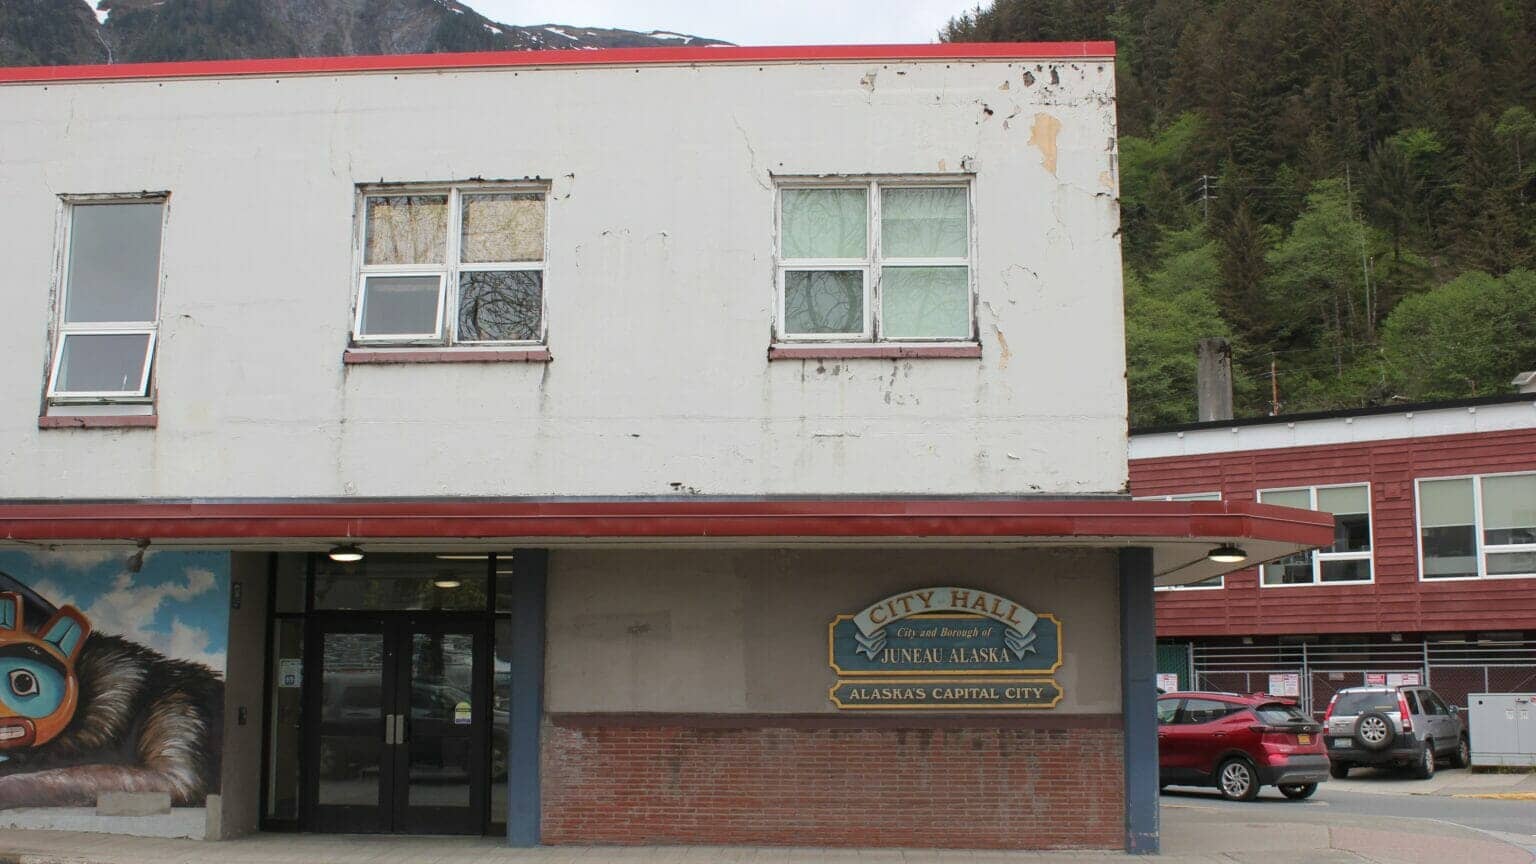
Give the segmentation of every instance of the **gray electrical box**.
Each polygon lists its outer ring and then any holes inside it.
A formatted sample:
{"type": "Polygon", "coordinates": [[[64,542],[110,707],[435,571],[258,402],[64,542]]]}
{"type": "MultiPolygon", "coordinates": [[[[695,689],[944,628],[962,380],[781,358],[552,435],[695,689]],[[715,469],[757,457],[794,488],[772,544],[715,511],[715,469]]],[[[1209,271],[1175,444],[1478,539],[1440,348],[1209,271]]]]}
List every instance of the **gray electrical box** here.
{"type": "Polygon", "coordinates": [[[1536,766],[1536,693],[1484,693],[1468,695],[1471,751],[1473,767],[1507,766],[1536,766]]]}

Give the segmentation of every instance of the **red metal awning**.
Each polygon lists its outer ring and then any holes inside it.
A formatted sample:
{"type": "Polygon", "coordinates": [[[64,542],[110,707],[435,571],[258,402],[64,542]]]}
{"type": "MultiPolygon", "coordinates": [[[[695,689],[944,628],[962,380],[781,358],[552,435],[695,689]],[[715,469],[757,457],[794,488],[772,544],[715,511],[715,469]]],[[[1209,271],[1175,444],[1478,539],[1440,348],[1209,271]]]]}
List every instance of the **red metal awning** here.
{"type": "Polygon", "coordinates": [[[147,540],[157,545],[208,548],[321,550],[335,542],[352,541],[377,549],[472,547],[486,549],[595,542],[773,546],[878,544],[885,545],[1066,545],[1082,547],[1152,547],[1159,584],[1182,584],[1333,542],[1333,517],[1326,513],[1243,502],[1153,502],[1095,498],[1031,499],[840,498],[834,499],[307,499],[276,501],[121,501],[0,504],[0,539],[13,544],[129,544],[147,540]],[[1205,559],[1210,546],[1222,543],[1241,545],[1250,555],[1245,563],[1223,565],[1205,559]]]}

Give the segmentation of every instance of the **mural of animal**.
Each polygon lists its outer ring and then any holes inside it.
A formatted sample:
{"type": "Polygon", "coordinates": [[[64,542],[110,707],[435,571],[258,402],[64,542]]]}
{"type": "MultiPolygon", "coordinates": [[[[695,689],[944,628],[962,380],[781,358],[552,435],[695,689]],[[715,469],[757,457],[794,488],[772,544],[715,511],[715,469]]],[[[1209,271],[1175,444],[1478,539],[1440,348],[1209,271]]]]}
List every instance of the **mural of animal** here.
{"type": "Polygon", "coordinates": [[[209,793],[219,791],[222,732],[223,685],[216,674],[201,664],[172,659],[126,639],[93,631],[86,617],[70,605],[57,609],[11,578],[0,575],[8,591],[0,594],[0,810],[23,807],[92,806],[104,792],[167,792],[175,806],[201,806],[209,793]],[[52,613],[44,627],[30,632],[24,622],[36,612],[52,613]]]}

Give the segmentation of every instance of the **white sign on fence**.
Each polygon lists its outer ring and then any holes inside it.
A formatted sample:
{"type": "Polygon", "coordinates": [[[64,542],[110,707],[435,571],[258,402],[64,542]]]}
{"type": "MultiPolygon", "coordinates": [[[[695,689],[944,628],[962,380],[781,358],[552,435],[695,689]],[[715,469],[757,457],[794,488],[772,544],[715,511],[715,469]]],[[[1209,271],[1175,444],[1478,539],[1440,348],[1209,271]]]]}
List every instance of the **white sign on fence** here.
{"type": "Polygon", "coordinates": [[[1296,673],[1277,673],[1269,675],[1269,684],[1268,693],[1273,696],[1292,697],[1300,697],[1300,675],[1296,673]]]}
{"type": "Polygon", "coordinates": [[[1176,692],[1180,690],[1179,674],[1175,673],[1157,673],[1156,678],[1156,687],[1163,692],[1176,692]]]}

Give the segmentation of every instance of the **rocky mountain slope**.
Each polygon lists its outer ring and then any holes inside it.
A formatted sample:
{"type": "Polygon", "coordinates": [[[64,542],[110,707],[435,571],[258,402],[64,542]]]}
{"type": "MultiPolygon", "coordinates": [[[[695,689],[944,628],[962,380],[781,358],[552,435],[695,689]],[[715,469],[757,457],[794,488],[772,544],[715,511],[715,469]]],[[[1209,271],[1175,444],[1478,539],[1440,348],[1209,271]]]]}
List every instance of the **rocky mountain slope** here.
{"type": "Polygon", "coordinates": [[[570,49],[728,44],[686,34],[549,25],[517,26],[492,21],[456,0],[101,0],[95,8],[85,0],[0,0],[0,65],[43,65],[177,60],[507,50],[570,49]]]}

